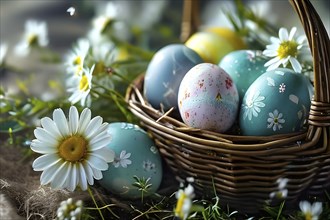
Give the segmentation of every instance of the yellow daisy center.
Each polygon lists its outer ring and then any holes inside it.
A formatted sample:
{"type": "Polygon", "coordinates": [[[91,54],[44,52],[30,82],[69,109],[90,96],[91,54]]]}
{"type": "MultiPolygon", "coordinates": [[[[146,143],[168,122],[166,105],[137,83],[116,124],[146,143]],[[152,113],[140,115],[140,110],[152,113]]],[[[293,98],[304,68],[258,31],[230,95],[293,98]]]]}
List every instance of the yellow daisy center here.
{"type": "Polygon", "coordinates": [[[89,86],[89,84],[88,79],[86,75],[83,75],[80,81],[79,86],[79,90],[83,91],[87,91],[89,86]]]}
{"type": "Polygon", "coordinates": [[[307,212],[305,215],[305,220],[312,220],[312,216],[313,217],[311,213],[312,212],[307,212]]]}
{"type": "Polygon", "coordinates": [[[298,43],[294,41],[285,41],[283,42],[282,42],[277,50],[278,56],[281,59],[285,58],[289,56],[296,57],[298,52],[297,46],[298,48],[298,43]]]}
{"type": "Polygon", "coordinates": [[[82,137],[80,136],[71,136],[63,140],[58,149],[59,153],[59,156],[65,160],[71,162],[77,162],[81,161],[85,158],[87,151],[88,141],[82,137]]]}
{"type": "Polygon", "coordinates": [[[37,43],[38,37],[36,34],[30,34],[27,39],[29,45],[33,45],[37,43]]]}
{"type": "Polygon", "coordinates": [[[73,64],[76,65],[81,65],[82,61],[81,56],[78,56],[74,59],[73,64]]]}

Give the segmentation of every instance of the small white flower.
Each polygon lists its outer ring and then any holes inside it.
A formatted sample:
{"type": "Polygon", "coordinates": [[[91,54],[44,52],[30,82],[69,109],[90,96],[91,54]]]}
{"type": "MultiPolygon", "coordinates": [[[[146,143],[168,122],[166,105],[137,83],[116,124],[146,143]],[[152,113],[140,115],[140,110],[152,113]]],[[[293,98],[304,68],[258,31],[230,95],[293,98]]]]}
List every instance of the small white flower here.
{"type": "Polygon", "coordinates": [[[73,16],[75,13],[75,8],[73,7],[71,7],[67,9],[67,12],[71,15],[69,16],[73,16]]]}
{"type": "Polygon", "coordinates": [[[194,189],[192,185],[190,184],[188,184],[188,185],[184,190],[180,189],[176,194],[176,198],[178,199],[175,210],[174,211],[176,216],[183,220],[185,220],[188,216],[190,212],[192,205],[192,200],[194,197],[194,189]]]}
{"type": "Polygon", "coordinates": [[[252,118],[252,116],[257,117],[258,117],[258,113],[262,110],[259,108],[265,107],[265,105],[262,101],[266,98],[263,96],[261,96],[259,91],[254,91],[250,92],[246,99],[245,103],[243,106],[244,113],[243,116],[244,120],[247,116],[250,121],[252,118]]]}
{"type": "Polygon", "coordinates": [[[116,5],[112,2],[109,2],[105,7],[104,13],[100,15],[93,20],[93,25],[96,30],[98,30],[99,33],[103,33],[109,25],[111,21],[112,21],[117,17],[118,13],[118,9],[116,5]]]}
{"type": "Polygon", "coordinates": [[[322,212],[322,203],[320,202],[315,202],[312,204],[311,204],[307,201],[301,201],[299,204],[299,206],[302,212],[303,213],[306,220],[318,220],[320,215],[322,212]]]}
{"type": "Polygon", "coordinates": [[[53,113],[53,120],[47,117],[41,119],[41,127],[37,127],[34,131],[36,137],[31,144],[31,148],[34,152],[44,154],[39,157],[33,162],[32,166],[35,171],[43,171],[40,177],[41,186],[50,183],[52,188],[61,188],[73,191],[79,185],[82,190],[87,190],[87,184],[94,185],[94,178],[98,180],[102,179],[102,171],[108,170],[108,163],[113,161],[115,153],[105,146],[111,141],[111,136],[107,133],[108,123],[101,123],[104,121],[99,115],[91,119],[91,113],[90,109],[86,108],[81,112],[80,118],[76,107],[72,106],[69,111],[69,118],[67,119],[62,109],[55,109],[53,113]]]}
{"type": "Polygon", "coordinates": [[[294,38],[297,28],[293,27],[289,34],[286,28],[280,28],[279,33],[279,38],[271,37],[270,40],[272,44],[266,46],[266,48],[263,52],[264,55],[270,57],[275,57],[264,64],[267,68],[268,65],[267,71],[276,69],[282,64],[285,68],[290,61],[292,67],[295,72],[301,72],[302,68],[298,60],[297,59],[298,55],[302,52],[303,53],[307,49],[306,38],[305,36],[301,36],[297,38],[294,38]]]}
{"type": "Polygon", "coordinates": [[[71,84],[72,84],[68,90],[67,91],[73,94],[69,97],[69,101],[73,104],[74,104],[80,101],[80,104],[83,106],[88,105],[86,106],[90,106],[91,102],[89,94],[92,86],[92,74],[94,70],[95,65],[93,65],[91,69],[84,69],[82,74],[79,76],[73,78],[71,84]]]}
{"type": "Polygon", "coordinates": [[[85,60],[88,54],[88,52],[90,48],[90,44],[88,40],[83,38],[82,38],[78,40],[76,46],[72,49],[74,50],[70,51],[66,58],[65,66],[67,67],[67,72],[73,76],[77,76],[81,75],[83,71],[84,65],[85,60]]]}
{"type": "Polygon", "coordinates": [[[28,55],[30,52],[31,48],[35,46],[40,47],[46,47],[48,44],[48,33],[47,26],[46,22],[41,22],[34,20],[28,20],[25,24],[25,32],[23,38],[23,40],[17,44],[15,48],[15,52],[17,55],[24,56],[28,55]]]}
{"type": "Polygon", "coordinates": [[[276,197],[280,199],[286,198],[288,194],[288,189],[286,187],[289,180],[290,179],[284,178],[281,178],[277,179],[276,183],[278,183],[278,191],[277,191],[270,193],[270,198],[272,198],[276,197]]]}
{"type": "Polygon", "coordinates": [[[279,88],[279,92],[282,93],[284,93],[286,88],[286,86],[283,82],[282,84],[280,84],[279,88]]]}
{"type": "Polygon", "coordinates": [[[130,158],[131,154],[132,153],[126,153],[126,150],[122,150],[119,157],[120,158],[116,157],[113,163],[114,167],[117,168],[120,166],[124,168],[127,168],[128,165],[132,164],[132,161],[127,158],[130,158]]]}
{"type": "Polygon", "coordinates": [[[70,198],[66,200],[61,202],[60,205],[60,206],[57,210],[57,220],[66,220],[81,219],[83,207],[83,204],[81,200],[79,200],[74,203],[73,202],[72,198],[70,198]]]}
{"type": "Polygon", "coordinates": [[[3,43],[0,43],[0,66],[4,63],[6,54],[7,54],[8,47],[7,44],[3,43]]]}
{"type": "Polygon", "coordinates": [[[281,114],[276,108],[274,111],[269,113],[269,118],[267,120],[270,124],[267,125],[267,128],[272,128],[273,130],[274,131],[279,130],[283,127],[282,124],[285,123],[285,119],[282,118],[283,116],[282,112],[281,114]]]}

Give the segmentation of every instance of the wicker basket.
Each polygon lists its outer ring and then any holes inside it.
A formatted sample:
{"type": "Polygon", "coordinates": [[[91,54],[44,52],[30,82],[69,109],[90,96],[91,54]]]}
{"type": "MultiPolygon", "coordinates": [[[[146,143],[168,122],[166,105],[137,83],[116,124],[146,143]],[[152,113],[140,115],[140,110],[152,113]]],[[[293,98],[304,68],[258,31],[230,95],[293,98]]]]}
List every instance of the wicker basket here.
{"type": "Polygon", "coordinates": [[[330,65],[329,53],[330,51],[329,38],[320,18],[311,3],[307,0],[289,0],[300,18],[310,45],[314,61],[315,93],[305,131],[303,132],[271,136],[242,136],[217,133],[188,127],[180,121],[151,107],[142,95],[143,81],[143,76],[137,79],[134,85],[128,88],[126,96],[130,111],[139,118],[143,127],[147,129],[154,139],[166,163],[180,180],[184,180],[188,177],[195,177],[194,185],[197,192],[214,195],[214,187],[222,203],[239,210],[248,213],[256,213],[269,197],[270,193],[278,190],[278,185],[276,181],[280,178],[288,178],[287,188],[288,190],[287,203],[297,203],[303,196],[310,195],[314,196],[324,194],[325,190],[330,190],[330,65]]]}

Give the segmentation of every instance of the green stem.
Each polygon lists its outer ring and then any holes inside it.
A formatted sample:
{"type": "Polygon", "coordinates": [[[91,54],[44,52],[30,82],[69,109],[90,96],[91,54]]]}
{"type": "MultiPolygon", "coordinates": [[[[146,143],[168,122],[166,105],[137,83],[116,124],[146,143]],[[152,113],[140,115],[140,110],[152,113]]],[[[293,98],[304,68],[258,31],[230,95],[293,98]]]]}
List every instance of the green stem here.
{"type": "Polygon", "coordinates": [[[96,208],[98,211],[100,215],[102,220],[104,220],[104,218],[100,208],[99,208],[92,192],[90,188],[91,187],[87,187],[88,192],[92,199],[96,207],[96,208]]]}

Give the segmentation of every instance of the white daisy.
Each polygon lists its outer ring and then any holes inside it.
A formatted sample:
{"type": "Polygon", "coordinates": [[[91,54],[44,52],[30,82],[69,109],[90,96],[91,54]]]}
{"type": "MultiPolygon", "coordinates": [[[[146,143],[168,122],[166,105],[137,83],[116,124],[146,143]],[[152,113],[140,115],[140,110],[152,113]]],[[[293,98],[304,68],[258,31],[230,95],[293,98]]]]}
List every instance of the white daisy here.
{"type": "Polygon", "coordinates": [[[91,102],[89,94],[92,86],[92,74],[94,70],[95,65],[93,65],[91,69],[84,69],[82,74],[79,76],[74,77],[69,86],[68,92],[72,93],[73,94],[69,97],[69,101],[73,104],[74,104],[80,101],[80,104],[83,106],[88,105],[86,106],[90,106],[91,102]]]}
{"type": "Polygon", "coordinates": [[[282,64],[285,68],[289,62],[295,72],[301,72],[302,68],[297,58],[300,53],[307,49],[306,38],[305,36],[301,36],[297,38],[294,38],[297,28],[293,27],[289,34],[286,28],[280,28],[279,33],[279,38],[271,37],[270,40],[272,44],[266,46],[266,48],[263,52],[264,55],[270,57],[275,57],[264,64],[267,68],[268,65],[267,71],[276,69],[282,64]]]}
{"type": "Polygon", "coordinates": [[[108,27],[113,20],[117,17],[118,13],[118,9],[116,5],[112,2],[110,2],[106,4],[104,12],[93,20],[93,25],[96,30],[98,30],[99,33],[103,33],[108,27]]]}
{"type": "Polygon", "coordinates": [[[301,201],[299,204],[299,206],[306,220],[318,220],[320,215],[322,212],[322,203],[320,202],[316,202],[312,204],[311,204],[307,201],[301,201]]]}
{"type": "Polygon", "coordinates": [[[88,54],[88,52],[90,48],[90,44],[88,40],[83,38],[78,40],[76,46],[72,49],[74,50],[70,51],[66,58],[66,60],[65,64],[67,68],[67,72],[73,76],[77,76],[81,75],[83,71],[84,65],[85,60],[88,54]]]}
{"type": "Polygon", "coordinates": [[[258,113],[260,112],[262,107],[265,107],[265,105],[262,101],[266,98],[263,96],[261,96],[259,91],[254,91],[250,92],[246,99],[245,104],[241,105],[243,106],[244,113],[243,115],[244,121],[247,116],[250,121],[252,118],[252,116],[257,117],[258,117],[258,113]]]}
{"type": "Polygon", "coordinates": [[[79,200],[74,203],[72,198],[70,198],[66,200],[61,202],[60,205],[60,206],[57,210],[57,219],[60,220],[66,220],[81,219],[83,208],[83,204],[81,200],[79,200]]]}
{"type": "Polygon", "coordinates": [[[175,210],[174,211],[176,216],[183,220],[187,218],[190,212],[192,205],[192,200],[194,197],[194,189],[192,185],[190,184],[188,184],[188,185],[184,190],[180,189],[176,194],[176,198],[178,199],[175,210]]]}
{"type": "Polygon", "coordinates": [[[279,129],[283,128],[282,124],[285,123],[285,119],[281,118],[283,117],[283,114],[281,113],[276,109],[274,111],[269,113],[269,118],[266,120],[270,123],[267,126],[267,128],[271,128],[274,130],[272,131],[281,130],[279,129]]]}
{"type": "Polygon", "coordinates": [[[0,43],[0,67],[3,63],[4,65],[5,59],[5,57],[7,53],[8,48],[7,44],[3,43],[0,43]]]}
{"type": "Polygon", "coordinates": [[[94,178],[99,181],[103,177],[101,171],[108,170],[108,163],[113,161],[114,157],[114,152],[105,147],[111,140],[111,136],[107,133],[108,123],[101,123],[104,121],[99,115],[91,119],[91,111],[87,108],[84,109],[79,117],[76,107],[72,106],[69,111],[69,118],[67,119],[62,109],[55,109],[53,113],[53,120],[48,117],[41,118],[41,127],[37,127],[34,131],[36,138],[32,141],[31,146],[32,150],[43,155],[39,157],[33,162],[32,166],[35,171],[43,171],[40,178],[41,185],[50,184],[52,188],[61,188],[73,191],[79,185],[82,190],[87,190],[87,184],[94,185],[94,178]]]}
{"type": "Polygon", "coordinates": [[[36,46],[39,47],[46,47],[48,44],[48,33],[47,26],[46,22],[39,21],[33,20],[28,20],[25,24],[25,32],[22,41],[18,43],[16,47],[15,48],[15,52],[17,55],[24,56],[28,55],[32,47],[36,46]]]}
{"type": "Polygon", "coordinates": [[[127,168],[128,165],[132,164],[132,161],[130,160],[129,159],[131,155],[131,153],[126,153],[126,150],[122,150],[124,151],[121,151],[120,156],[115,158],[113,164],[115,168],[118,168],[120,166],[124,168],[127,168]]]}

